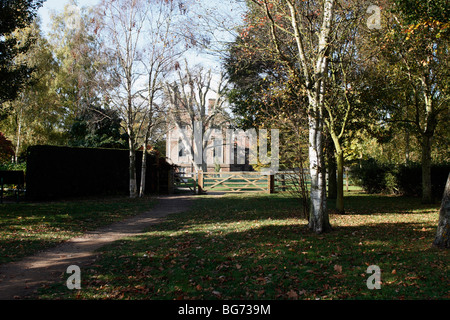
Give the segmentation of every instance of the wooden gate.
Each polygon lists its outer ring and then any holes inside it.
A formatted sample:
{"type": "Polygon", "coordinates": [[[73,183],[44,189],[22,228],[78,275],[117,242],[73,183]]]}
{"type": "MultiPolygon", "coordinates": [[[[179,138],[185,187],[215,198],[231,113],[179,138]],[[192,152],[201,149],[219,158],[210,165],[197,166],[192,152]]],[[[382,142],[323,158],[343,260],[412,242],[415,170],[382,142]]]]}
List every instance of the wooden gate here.
{"type": "Polygon", "coordinates": [[[258,172],[198,172],[198,193],[212,191],[232,193],[247,192],[262,192],[273,193],[274,189],[274,176],[269,174],[265,174],[258,172]]]}
{"type": "Polygon", "coordinates": [[[191,192],[195,194],[197,193],[197,174],[193,173],[175,172],[173,173],[174,177],[173,178],[174,188],[176,192],[191,192]]]}

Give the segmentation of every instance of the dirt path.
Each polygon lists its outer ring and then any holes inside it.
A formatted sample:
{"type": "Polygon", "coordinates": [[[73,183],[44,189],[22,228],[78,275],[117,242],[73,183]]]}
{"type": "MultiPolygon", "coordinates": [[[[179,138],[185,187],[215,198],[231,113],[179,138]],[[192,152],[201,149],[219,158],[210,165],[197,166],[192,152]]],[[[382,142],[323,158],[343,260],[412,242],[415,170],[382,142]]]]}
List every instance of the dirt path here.
{"type": "Polygon", "coordinates": [[[142,214],[86,234],[80,237],[74,238],[52,249],[47,250],[25,259],[0,266],[0,300],[7,300],[33,298],[37,288],[44,284],[61,281],[61,277],[70,265],[78,265],[81,269],[81,275],[84,267],[95,262],[99,253],[93,252],[103,246],[125,237],[141,234],[149,226],[162,221],[168,214],[186,211],[195,197],[187,195],[177,195],[175,196],[164,196],[158,197],[159,201],[151,211],[142,214]]]}

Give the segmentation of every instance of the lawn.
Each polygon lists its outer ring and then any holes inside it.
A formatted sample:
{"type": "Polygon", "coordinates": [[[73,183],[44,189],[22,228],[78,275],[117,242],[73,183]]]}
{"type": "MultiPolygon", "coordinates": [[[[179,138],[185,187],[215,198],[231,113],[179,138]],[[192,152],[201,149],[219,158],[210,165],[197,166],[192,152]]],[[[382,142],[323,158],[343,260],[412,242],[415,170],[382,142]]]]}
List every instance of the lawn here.
{"type": "Polygon", "coordinates": [[[49,248],[73,237],[81,235],[85,232],[119,221],[128,216],[134,215],[149,210],[156,202],[147,198],[134,200],[124,197],[118,198],[84,199],[65,201],[30,203],[25,202],[17,203],[6,203],[0,205],[0,264],[18,260],[26,256],[31,255],[43,249],[49,248]]]}
{"type": "Polygon", "coordinates": [[[170,215],[166,222],[151,227],[144,235],[125,239],[101,249],[102,257],[94,266],[82,271],[82,289],[73,291],[67,289],[63,280],[59,284],[42,288],[40,298],[47,299],[245,299],[251,300],[270,299],[449,299],[449,252],[430,247],[436,231],[439,205],[421,205],[419,199],[358,194],[346,196],[347,213],[343,215],[331,214],[330,220],[334,230],[329,234],[315,235],[305,228],[306,220],[299,218],[298,200],[278,194],[240,194],[221,197],[199,196],[190,212],[170,215]],[[368,290],[367,281],[371,275],[366,272],[369,265],[377,265],[381,270],[381,290],[368,290]]]}

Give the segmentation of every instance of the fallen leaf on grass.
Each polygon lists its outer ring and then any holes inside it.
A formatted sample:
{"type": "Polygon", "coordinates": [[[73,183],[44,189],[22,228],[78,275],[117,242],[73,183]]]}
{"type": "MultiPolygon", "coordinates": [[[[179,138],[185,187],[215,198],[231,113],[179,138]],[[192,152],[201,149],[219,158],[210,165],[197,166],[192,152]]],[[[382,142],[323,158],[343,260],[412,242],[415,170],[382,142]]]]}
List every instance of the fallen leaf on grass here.
{"type": "Polygon", "coordinates": [[[334,270],[339,273],[342,273],[342,266],[340,265],[334,265],[334,270]]]}
{"type": "Polygon", "coordinates": [[[297,292],[293,291],[295,290],[291,290],[287,293],[287,297],[291,299],[298,299],[298,296],[297,292]]]}

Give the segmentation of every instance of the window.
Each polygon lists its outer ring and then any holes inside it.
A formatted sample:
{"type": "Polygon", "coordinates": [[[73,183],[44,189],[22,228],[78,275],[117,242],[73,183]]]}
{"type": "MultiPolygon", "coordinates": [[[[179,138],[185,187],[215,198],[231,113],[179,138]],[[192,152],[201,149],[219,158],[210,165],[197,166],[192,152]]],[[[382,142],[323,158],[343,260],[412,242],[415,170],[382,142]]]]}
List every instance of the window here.
{"type": "Polygon", "coordinates": [[[179,139],[178,143],[178,147],[179,153],[178,151],[178,156],[181,157],[185,156],[186,154],[182,139],[179,139]]]}
{"type": "Polygon", "coordinates": [[[222,140],[213,138],[213,159],[217,159],[215,158],[221,159],[222,157],[222,140]]]}

